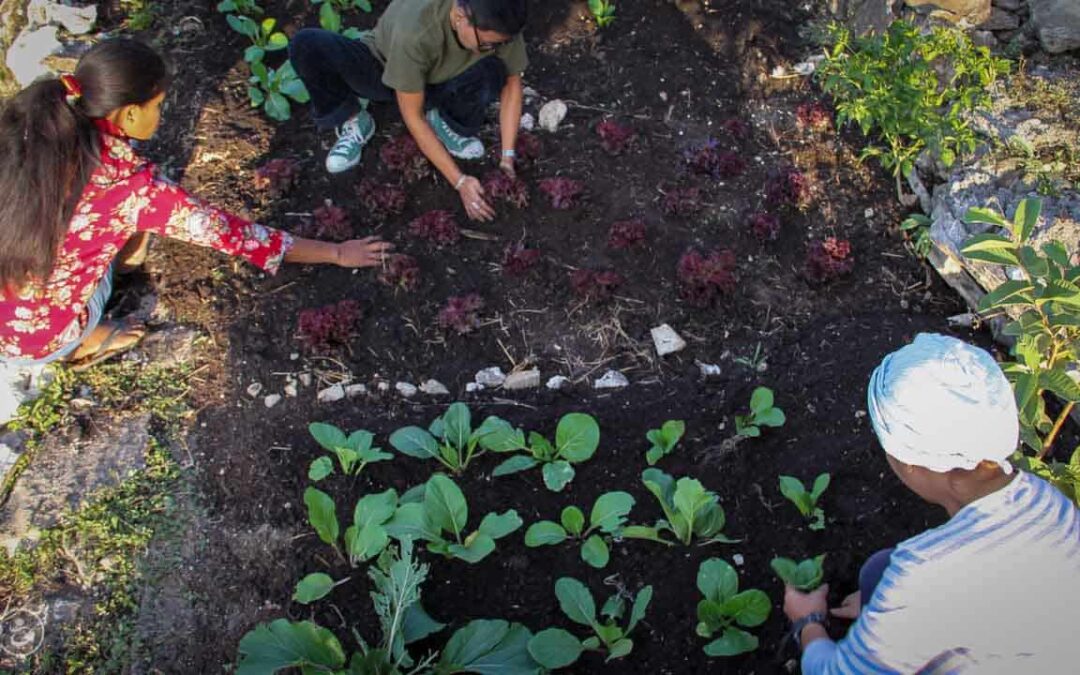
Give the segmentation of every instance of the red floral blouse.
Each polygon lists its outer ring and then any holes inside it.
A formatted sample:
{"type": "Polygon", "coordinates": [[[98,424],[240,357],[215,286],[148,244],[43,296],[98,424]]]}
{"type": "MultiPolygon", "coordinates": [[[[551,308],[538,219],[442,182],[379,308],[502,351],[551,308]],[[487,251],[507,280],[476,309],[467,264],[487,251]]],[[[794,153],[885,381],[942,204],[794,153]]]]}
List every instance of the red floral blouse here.
{"type": "Polygon", "coordinates": [[[133,234],[148,232],[208,247],[242,258],[270,273],[275,273],[293,242],[290,234],[245,220],[204,203],[158,175],[155,167],[136,154],[127,139],[103,131],[100,135],[102,148],[101,164],[91,176],[76,207],[50,277],[45,282],[31,281],[15,293],[0,289],[0,358],[39,359],[78,339],[88,322],[87,303],[118,253],[133,234]]]}

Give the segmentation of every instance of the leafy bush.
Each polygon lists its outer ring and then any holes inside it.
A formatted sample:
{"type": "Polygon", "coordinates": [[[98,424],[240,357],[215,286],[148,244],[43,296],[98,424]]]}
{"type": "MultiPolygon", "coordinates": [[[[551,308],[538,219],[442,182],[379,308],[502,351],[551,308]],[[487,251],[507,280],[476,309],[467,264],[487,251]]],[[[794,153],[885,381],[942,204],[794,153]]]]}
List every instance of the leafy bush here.
{"type": "Polygon", "coordinates": [[[636,134],[633,128],[619,123],[613,119],[608,118],[598,123],[596,127],[596,131],[601,141],[602,148],[610,154],[615,155],[620,154],[633,144],[636,138],[636,134]]]}
{"type": "Polygon", "coordinates": [[[760,212],[750,215],[749,220],[751,230],[755,237],[763,241],[773,241],[778,239],[780,231],[780,221],[778,217],[772,214],[765,212],[760,212]]]}
{"type": "Polygon", "coordinates": [[[612,297],[617,289],[624,283],[624,278],[619,274],[613,271],[604,271],[585,269],[580,269],[570,273],[570,282],[573,292],[580,297],[597,302],[606,300],[612,297]]]}
{"type": "Polygon", "coordinates": [[[440,311],[438,317],[438,325],[445,330],[452,329],[461,336],[472,332],[480,326],[479,312],[484,308],[485,304],[483,298],[477,294],[474,293],[462,296],[451,296],[444,307],[440,311]]]}
{"type": "Polygon", "coordinates": [[[808,245],[803,272],[806,279],[815,283],[823,283],[847,275],[853,270],[854,260],[850,255],[851,250],[850,241],[832,237],[828,237],[822,241],[813,241],[808,245]]]}
{"type": "MultiPolygon", "coordinates": [[[[325,423],[311,423],[309,427],[309,432],[319,445],[333,453],[338,460],[341,472],[346,476],[358,475],[367,464],[394,459],[392,454],[383,452],[377,447],[373,447],[374,434],[364,430],[355,431],[347,436],[342,430],[333,425],[325,423]]],[[[321,480],[333,472],[333,464],[329,457],[323,456],[313,461],[309,469],[309,479],[316,481],[321,480]]]]}
{"type": "Polygon", "coordinates": [[[408,226],[408,232],[412,236],[426,240],[440,247],[455,244],[460,240],[460,228],[452,213],[445,210],[431,210],[414,219],[408,226]]]}
{"type": "Polygon", "coordinates": [[[750,413],[746,415],[735,415],[736,432],[738,436],[747,437],[759,437],[761,433],[761,427],[766,426],[775,428],[783,426],[786,421],[785,413],[779,408],[774,406],[774,394],[772,390],[766,387],[757,387],[752,393],[750,401],[750,413]]]}
{"type": "Polygon", "coordinates": [[[786,584],[805,592],[813,591],[820,586],[824,578],[823,562],[825,558],[824,554],[798,562],[784,557],[777,557],[772,560],[770,565],[778,577],[786,584]]]}
{"type": "Polygon", "coordinates": [[[411,256],[404,254],[391,254],[387,260],[384,267],[380,272],[378,278],[380,282],[397,290],[412,291],[418,287],[420,279],[420,269],[417,260],[411,256]]]}
{"type": "Polygon", "coordinates": [[[407,196],[403,187],[392,183],[379,183],[370,178],[363,178],[358,185],[358,195],[362,205],[373,217],[379,220],[384,220],[392,216],[400,215],[404,210],[406,204],[407,196]]]}
{"type": "Polygon", "coordinates": [[[553,628],[542,631],[529,640],[528,651],[539,664],[550,670],[565,667],[575,663],[584,649],[605,652],[607,662],[624,657],[632,652],[634,642],[628,637],[644,616],[651,601],[653,592],[651,585],[641,589],[634,598],[626,628],[619,625],[625,611],[625,603],[621,591],[607,600],[601,610],[601,615],[608,619],[602,623],[597,619],[595,602],[587,587],[575,578],[563,577],[556,581],[555,591],[561,610],[572,621],[590,628],[594,634],[582,641],[564,629],[553,628]]]}
{"type": "Polygon", "coordinates": [[[649,468],[641,474],[646,488],[658,499],[666,519],[656,522],[656,530],[670,532],[686,546],[695,538],[699,539],[701,544],[719,543],[735,543],[722,533],[726,520],[717,495],[705,489],[698,480],[686,476],[677,480],[657,468],[649,468]]]}
{"type": "Polygon", "coordinates": [[[290,99],[298,103],[307,103],[310,99],[309,94],[293,68],[290,61],[286,61],[276,70],[268,68],[261,62],[251,63],[252,75],[249,79],[248,93],[252,108],[261,106],[268,117],[277,121],[285,121],[291,118],[290,99]]]}
{"type": "Polygon", "coordinates": [[[553,208],[561,210],[566,210],[575,207],[584,193],[584,182],[564,177],[554,177],[540,180],[539,189],[548,197],[553,208]]]}
{"type": "Polygon", "coordinates": [[[389,440],[392,447],[403,454],[420,459],[434,459],[454,473],[459,474],[465,470],[473,458],[483,454],[486,448],[479,444],[485,435],[503,431],[504,422],[496,417],[488,417],[477,429],[473,430],[471,412],[466,403],[456,402],[449,406],[443,415],[434,419],[426,430],[417,426],[403,427],[393,432],[389,440]]]}
{"type": "Polygon", "coordinates": [[[508,244],[504,252],[501,264],[502,273],[507,277],[514,278],[525,276],[535,266],[543,253],[538,249],[528,249],[521,243],[508,244]]]}
{"type": "Polygon", "coordinates": [[[1018,468],[1038,476],[1053,485],[1080,507],[1080,446],[1073,451],[1068,462],[1045,461],[1037,457],[1026,455],[1019,451],[1011,458],[1012,463],[1018,468]]]}
{"type": "Polygon", "coordinates": [[[900,190],[900,177],[909,174],[920,152],[926,147],[949,166],[960,153],[973,151],[976,144],[974,133],[967,120],[969,113],[990,103],[990,87],[998,76],[1008,72],[1008,61],[991,57],[987,47],[975,47],[962,30],[935,26],[927,35],[910,22],[896,21],[882,34],[854,37],[845,26],[834,25],[829,29],[831,48],[826,50],[826,60],[818,67],[816,76],[822,87],[835,101],[838,125],[855,122],[865,137],[875,132],[884,143],[867,146],[860,158],[878,157],[884,168],[893,172],[900,190]]]}
{"type": "Polygon", "coordinates": [[[1080,387],[1070,374],[1078,365],[1077,346],[1080,342],[1080,265],[1075,264],[1065,246],[1056,241],[1044,243],[1038,251],[1032,244],[1032,235],[1041,214],[1041,199],[1025,199],[1018,206],[1011,221],[989,208],[972,208],[965,215],[965,221],[1004,229],[1005,235],[989,232],[977,235],[965,242],[961,253],[971,259],[1008,266],[1015,274],[981,299],[977,310],[984,314],[1001,314],[1008,312],[1011,319],[1002,331],[1015,339],[1011,352],[1016,361],[1001,364],[1014,389],[1020,416],[1022,441],[1042,457],[1046,455],[1080,396],[1080,387]],[[1044,394],[1047,390],[1066,402],[1055,421],[1047,414],[1044,394]]]}
{"type": "Polygon", "coordinates": [[[736,285],[735,269],[736,265],[734,253],[727,249],[711,251],[707,256],[692,248],[683,255],[678,262],[677,273],[680,297],[693,306],[704,308],[709,306],[721,295],[732,292],[736,285]]]}
{"type": "Polygon", "coordinates": [[[322,307],[302,310],[299,314],[298,325],[298,338],[305,348],[315,352],[326,351],[335,347],[347,345],[351,339],[355,329],[362,317],[362,313],[358,302],[354,300],[342,300],[340,302],[322,307]]]}
{"type": "Polygon", "coordinates": [[[600,435],[599,425],[592,416],[581,413],[569,413],[562,417],[557,426],[554,444],[537,432],[529,432],[527,444],[526,437],[523,431],[498,418],[489,418],[491,432],[483,436],[480,441],[485,449],[499,453],[514,453],[524,451],[525,454],[517,454],[501,463],[491,474],[495,477],[512,474],[542,465],[542,473],[545,486],[551,491],[560,491],[573,480],[575,473],[573,465],[587,461],[594,455],[599,445],[600,435]]]}
{"type": "Polygon", "coordinates": [[[755,627],[764,623],[772,610],[772,604],[765,592],[755,589],[738,591],[738,574],[729,564],[718,558],[710,558],[701,563],[697,577],[697,585],[704,598],[697,606],[698,623],[695,630],[700,637],[709,638],[719,632],[720,636],[705,646],[704,651],[709,656],[732,656],[756,650],[759,644],[758,638],[742,629],[755,627]]]}
{"type": "Polygon", "coordinates": [[[646,224],[639,219],[625,221],[619,221],[612,224],[609,230],[608,244],[612,249],[623,250],[642,246],[646,241],[646,224]]]}
{"type": "Polygon", "coordinates": [[[646,453],[646,461],[649,466],[653,466],[663,457],[671,453],[677,444],[685,434],[685,422],[680,420],[669,420],[664,423],[660,429],[650,429],[645,436],[652,445],[646,453]]]}
{"type": "Polygon", "coordinates": [[[810,491],[806,490],[802,482],[795,477],[782,475],[778,477],[781,494],[796,506],[801,515],[811,523],[807,526],[812,530],[825,530],[825,515],[823,509],[818,506],[818,502],[830,483],[831,477],[829,473],[822,473],[817,476],[810,491]]]}
{"type": "Polygon", "coordinates": [[[765,182],[765,195],[767,203],[774,206],[791,206],[803,211],[811,205],[812,193],[809,181],[804,173],[792,166],[783,166],[771,171],[765,182]]]}
{"type": "Polygon", "coordinates": [[[486,196],[492,199],[496,199],[519,208],[527,207],[529,201],[528,188],[524,181],[518,177],[512,178],[500,169],[494,169],[484,176],[483,185],[486,196]]]}

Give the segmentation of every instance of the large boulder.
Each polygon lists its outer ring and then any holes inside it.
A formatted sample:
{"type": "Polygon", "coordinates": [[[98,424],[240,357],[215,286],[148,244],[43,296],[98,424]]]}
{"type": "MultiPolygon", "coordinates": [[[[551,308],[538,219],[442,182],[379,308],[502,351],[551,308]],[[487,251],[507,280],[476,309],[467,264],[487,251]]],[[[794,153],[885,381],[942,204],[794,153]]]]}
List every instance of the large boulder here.
{"type": "Polygon", "coordinates": [[[930,6],[936,8],[931,12],[931,16],[938,19],[945,20],[962,27],[967,28],[978,26],[984,23],[992,16],[992,5],[991,0],[906,0],[906,4],[913,7],[930,6]]]}
{"type": "Polygon", "coordinates": [[[1030,0],[1029,4],[1032,22],[1044,50],[1050,53],[1060,53],[1080,48],[1080,0],[1030,0]]]}

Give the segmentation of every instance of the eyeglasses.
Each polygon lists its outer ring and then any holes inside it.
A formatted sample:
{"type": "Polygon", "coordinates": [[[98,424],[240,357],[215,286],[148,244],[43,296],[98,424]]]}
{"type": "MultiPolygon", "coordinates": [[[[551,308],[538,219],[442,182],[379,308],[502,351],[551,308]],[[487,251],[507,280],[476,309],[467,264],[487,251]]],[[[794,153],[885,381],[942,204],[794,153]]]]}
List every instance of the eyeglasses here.
{"type": "Polygon", "coordinates": [[[510,42],[506,40],[490,43],[481,41],[476,24],[475,17],[470,7],[466,14],[468,20],[473,30],[477,48],[480,53],[489,53],[510,42]]]}

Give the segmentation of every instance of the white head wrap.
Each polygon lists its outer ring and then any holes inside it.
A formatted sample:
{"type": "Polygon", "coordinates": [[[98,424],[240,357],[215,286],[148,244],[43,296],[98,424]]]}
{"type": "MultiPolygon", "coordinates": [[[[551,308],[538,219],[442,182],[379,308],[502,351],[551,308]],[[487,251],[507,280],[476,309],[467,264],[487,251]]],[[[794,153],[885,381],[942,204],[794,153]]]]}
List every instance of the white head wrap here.
{"type": "Polygon", "coordinates": [[[1013,470],[1007,459],[1016,449],[1019,432],[1018,414],[1012,389],[1000,368],[989,353],[955,338],[937,334],[922,333],[910,344],[886,356],[871,376],[868,393],[869,416],[880,443],[888,454],[905,463],[943,472],[955,469],[971,470],[984,460],[996,461],[1007,474],[1013,470]]]}

